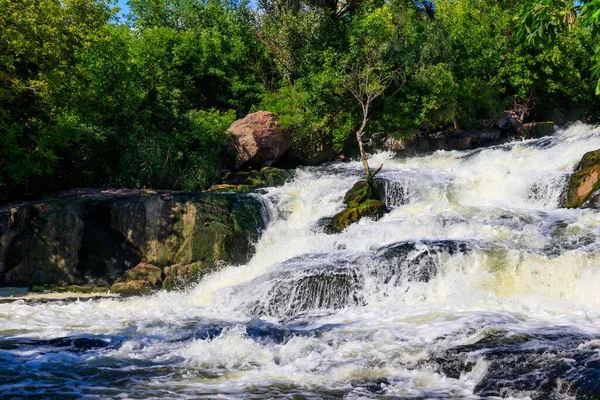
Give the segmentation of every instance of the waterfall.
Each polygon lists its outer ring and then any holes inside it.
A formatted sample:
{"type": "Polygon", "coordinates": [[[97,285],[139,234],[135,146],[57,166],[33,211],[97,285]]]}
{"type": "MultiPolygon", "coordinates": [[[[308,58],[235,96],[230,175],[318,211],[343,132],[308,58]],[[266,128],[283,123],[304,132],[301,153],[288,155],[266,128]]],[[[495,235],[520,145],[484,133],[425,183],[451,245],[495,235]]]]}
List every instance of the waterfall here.
{"type": "Polygon", "coordinates": [[[600,215],[596,210],[560,208],[567,179],[585,152],[600,148],[600,128],[577,123],[551,137],[521,141],[470,151],[441,151],[417,157],[397,158],[390,153],[373,154],[370,163],[384,166],[378,178],[378,190],[390,209],[379,221],[364,219],[337,235],[328,235],[320,229],[319,221],[343,209],[342,196],[362,175],[362,164],[354,162],[299,168],[293,181],[260,194],[264,209],[260,217],[267,226],[252,258],[245,266],[225,266],[186,291],[162,292],[139,298],[64,302],[8,302],[0,305],[0,397],[203,398],[500,398],[600,398],[600,367],[597,361],[600,338],[600,215]]]}

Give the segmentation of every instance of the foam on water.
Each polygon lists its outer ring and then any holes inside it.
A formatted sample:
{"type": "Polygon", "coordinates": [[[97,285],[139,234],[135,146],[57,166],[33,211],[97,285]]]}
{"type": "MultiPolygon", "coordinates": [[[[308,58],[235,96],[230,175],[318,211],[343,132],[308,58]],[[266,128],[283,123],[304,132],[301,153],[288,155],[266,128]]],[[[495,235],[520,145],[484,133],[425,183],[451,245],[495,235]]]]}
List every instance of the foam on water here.
{"type": "Polygon", "coordinates": [[[600,389],[600,368],[594,367],[600,348],[600,214],[593,210],[559,209],[565,182],[585,152],[600,148],[600,129],[578,124],[547,138],[518,142],[485,149],[460,152],[439,151],[422,157],[397,159],[387,152],[373,155],[371,164],[382,164],[390,211],[379,221],[364,219],[337,235],[326,235],[319,221],[343,209],[342,197],[362,173],[358,162],[299,169],[294,180],[263,195],[272,220],[256,247],[256,253],[247,266],[222,268],[188,290],[122,300],[33,303],[18,301],[0,305],[0,397],[46,396],[77,397],[81,396],[164,398],[290,398],[294,396],[321,398],[490,398],[555,398],[582,397],[600,389]]]}

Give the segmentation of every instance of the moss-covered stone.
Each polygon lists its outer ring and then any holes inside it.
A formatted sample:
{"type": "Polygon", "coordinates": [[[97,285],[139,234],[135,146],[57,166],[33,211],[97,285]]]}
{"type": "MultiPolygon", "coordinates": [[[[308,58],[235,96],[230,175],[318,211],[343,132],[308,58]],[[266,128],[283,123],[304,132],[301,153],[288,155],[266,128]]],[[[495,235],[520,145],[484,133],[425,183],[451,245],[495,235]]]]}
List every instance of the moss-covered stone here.
{"type": "Polygon", "coordinates": [[[371,217],[375,219],[381,218],[385,211],[385,205],[380,199],[380,191],[377,187],[373,188],[364,179],[355,183],[351,189],[347,191],[342,202],[347,205],[347,208],[335,215],[325,227],[325,231],[329,233],[338,233],[342,231],[351,224],[357,222],[363,217],[371,217]]]}
{"type": "Polygon", "coordinates": [[[220,263],[239,264],[247,262],[252,254],[254,245],[266,223],[264,206],[258,197],[233,193],[200,193],[128,191],[123,194],[46,201],[21,205],[9,211],[0,236],[0,286],[58,285],[109,286],[120,280],[145,280],[152,286],[159,286],[159,269],[176,264],[184,265],[201,262],[208,271],[220,263]],[[145,268],[141,276],[134,267],[141,262],[152,264],[153,268],[145,268]]]}
{"type": "Polygon", "coordinates": [[[351,189],[347,191],[343,199],[343,203],[348,205],[349,208],[356,207],[362,203],[368,200],[380,200],[378,194],[373,191],[366,181],[361,180],[355,183],[351,189]]]}
{"type": "Polygon", "coordinates": [[[368,200],[360,204],[346,209],[335,215],[329,225],[329,232],[334,233],[338,233],[342,231],[351,224],[357,222],[364,217],[370,217],[375,219],[379,219],[384,215],[385,209],[385,204],[378,200],[368,200]]]}
{"type": "Polygon", "coordinates": [[[259,171],[250,171],[231,173],[225,176],[221,181],[214,185],[208,190],[211,192],[224,192],[247,193],[253,192],[260,188],[282,186],[285,182],[293,177],[293,171],[280,169],[271,167],[264,167],[259,171]]]}
{"type": "Polygon", "coordinates": [[[149,281],[142,280],[132,280],[124,282],[117,282],[111,286],[110,292],[114,294],[118,294],[122,296],[132,296],[149,294],[153,288],[149,281]]]}
{"type": "Polygon", "coordinates": [[[153,287],[160,287],[162,280],[162,271],[160,268],[148,263],[142,262],[135,267],[131,269],[126,271],[124,276],[124,280],[127,281],[143,280],[148,282],[153,287]]]}
{"type": "Polygon", "coordinates": [[[570,178],[567,187],[566,202],[566,208],[574,208],[581,207],[593,192],[600,189],[600,150],[585,153],[575,172],[570,178]]]}
{"type": "Polygon", "coordinates": [[[197,263],[185,264],[187,265],[178,264],[167,267],[164,269],[165,275],[165,279],[163,282],[163,289],[170,290],[183,288],[194,282],[198,281],[203,275],[212,269],[202,262],[195,262],[197,263]]]}

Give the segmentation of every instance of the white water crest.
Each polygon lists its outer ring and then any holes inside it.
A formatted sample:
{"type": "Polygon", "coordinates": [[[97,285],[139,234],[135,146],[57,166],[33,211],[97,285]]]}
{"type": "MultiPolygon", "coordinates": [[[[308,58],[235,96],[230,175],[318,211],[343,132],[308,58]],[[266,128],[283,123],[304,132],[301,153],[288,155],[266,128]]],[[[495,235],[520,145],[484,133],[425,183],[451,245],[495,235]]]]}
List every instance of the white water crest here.
{"type": "Polygon", "coordinates": [[[150,296],[129,299],[34,303],[19,301],[0,305],[0,397],[113,398],[432,398],[504,398],[535,399],[600,398],[600,213],[593,209],[560,209],[566,181],[585,152],[600,149],[600,128],[577,123],[551,137],[516,142],[470,151],[440,151],[419,157],[396,158],[388,152],[372,155],[370,163],[385,165],[379,177],[383,179],[389,212],[379,221],[364,219],[336,235],[325,234],[322,220],[343,209],[343,195],[362,175],[362,164],[354,162],[298,169],[294,180],[281,187],[268,189],[264,196],[272,219],[256,246],[256,253],[247,265],[222,268],[185,292],[160,292],[150,296]]]}

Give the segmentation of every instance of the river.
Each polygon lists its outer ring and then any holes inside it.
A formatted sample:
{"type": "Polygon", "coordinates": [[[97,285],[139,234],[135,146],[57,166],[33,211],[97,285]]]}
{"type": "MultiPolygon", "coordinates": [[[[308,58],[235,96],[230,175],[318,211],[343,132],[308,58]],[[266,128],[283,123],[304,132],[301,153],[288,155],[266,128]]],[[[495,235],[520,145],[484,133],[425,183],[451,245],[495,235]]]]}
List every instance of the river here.
{"type": "Polygon", "coordinates": [[[337,399],[478,399],[482,398],[549,399],[600,399],[600,213],[592,209],[559,209],[566,181],[585,152],[600,148],[600,128],[577,124],[552,136],[475,150],[444,152],[410,158],[396,158],[386,152],[371,156],[371,165],[382,163],[389,212],[379,221],[363,220],[335,236],[323,233],[323,219],[343,209],[342,196],[362,174],[360,162],[340,163],[299,169],[294,180],[281,187],[268,189],[261,195],[271,220],[256,247],[256,254],[246,266],[225,266],[185,292],[159,292],[147,297],[72,301],[17,301],[0,304],[0,398],[76,398],[337,399]]]}

